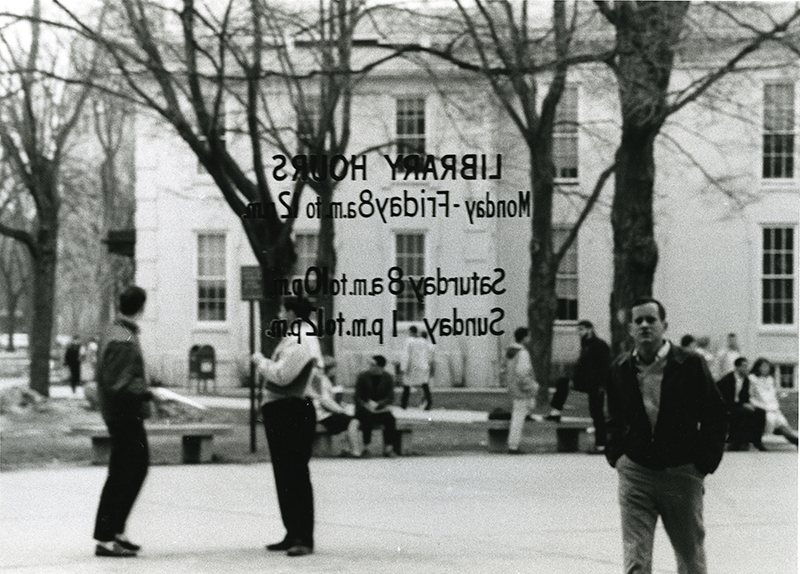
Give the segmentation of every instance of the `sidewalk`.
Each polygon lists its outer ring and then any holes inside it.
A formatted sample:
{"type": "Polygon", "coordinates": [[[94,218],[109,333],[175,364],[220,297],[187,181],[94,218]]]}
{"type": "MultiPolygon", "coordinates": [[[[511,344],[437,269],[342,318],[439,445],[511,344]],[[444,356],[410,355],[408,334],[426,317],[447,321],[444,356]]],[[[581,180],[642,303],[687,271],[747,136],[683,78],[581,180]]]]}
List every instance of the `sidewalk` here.
{"type": "MultiPolygon", "coordinates": [[[[269,571],[274,573],[413,574],[619,574],[622,570],[615,473],[602,458],[578,454],[508,456],[483,454],[477,455],[364,460],[314,459],[311,464],[317,510],[316,553],[310,557],[289,558],[281,553],[267,553],[262,546],[283,536],[269,464],[176,466],[152,467],[127,532],[145,548],[138,558],[122,560],[94,558],[91,536],[95,509],[105,475],[105,468],[60,468],[0,473],[0,571],[6,573],[85,574],[113,572],[191,574],[269,571]]],[[[719,470],[707,479],[705,505],[709,572],[747,574],[795,574],[797,570],[797,452],[747,453],[727,453],[719,470]]],[[[655,554],[655,573],[675,572],[675,563],[663,529],[659,526],[655,554]]]]}

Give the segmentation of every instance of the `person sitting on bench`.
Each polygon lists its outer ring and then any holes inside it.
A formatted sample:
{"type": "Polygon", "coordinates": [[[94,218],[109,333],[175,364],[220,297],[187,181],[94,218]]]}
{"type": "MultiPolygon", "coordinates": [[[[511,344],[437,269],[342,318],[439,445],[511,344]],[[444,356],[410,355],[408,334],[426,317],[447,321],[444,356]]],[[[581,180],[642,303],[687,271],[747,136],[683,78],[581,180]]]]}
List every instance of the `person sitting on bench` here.
{"type": "Polygon", "coordinates": [[[368,369],[357,376],[354,398],[355,408],[355,416],[360,424],[365,448],[363,454],[368,455],[373,427],[379,425],[383,427],[384,450],[384,456],[393,457],[400,453],[395,452],[394,446],[396,439],[396,420],[389,407],[394,399],[394,382],[392,377],[384,368],[387,362],[385,357],[381,355],[373,355],[368,369]]]}
{"type": "Polygon", "coordinates": [[[309,394],[312,399],[316,412],[317,422],[325,427],[329,434],[334,435],[347,431],[349,451],[344,451],[343,454],[355,457],[361,457],[364,448],[360,445],[359,432],[359,423],[357,419],[349,414],[344,406],[335,399],[333,384],[325,372],[317,372],[312,378],[309,389],[309,394]]]}
{"type": "Polygon", "coordinates": [[[728,441],[734,449],[746,448],[750,442],[760,451],[766,450],[762,442],[766,418],[766,411],[755,406],[750,401],[750,382],[748,378],[749,363],[745,357],[738,357],[734,362],[734,370],[725,375],[716,383],[725,403],[728,414],[729,430],[728,441]]]}

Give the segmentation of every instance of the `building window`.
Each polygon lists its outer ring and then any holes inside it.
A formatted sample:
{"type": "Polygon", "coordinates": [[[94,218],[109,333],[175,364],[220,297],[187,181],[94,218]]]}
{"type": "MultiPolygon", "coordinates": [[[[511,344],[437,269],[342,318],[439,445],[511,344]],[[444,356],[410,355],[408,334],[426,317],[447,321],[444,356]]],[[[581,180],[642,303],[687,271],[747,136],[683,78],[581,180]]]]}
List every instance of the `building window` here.
{"type": "Polygon", "coordinates": [[[796,364],[776,364],[776,377],[780,389],[796,389],[796,364]]]}
{"type": "Polygon", "coordinates": [[[396,265],[402,273],[404,286],[403,291],[396,295],[396,307],[398,314],[398,321],[419,321],[423,319],[425,314],[425,300],[420,301],[415,294],[407,278],[412,277],[417,278],[425,274],[425,235],[421,233],[397,233],[395,242],[396,252],[396,265]]]}
{"type": "Polygon", "coordinates": [[[556,115],[553,136],[553,159],[555,167],[555,178],[560,179],[578,179],[578,90],[576,86],[567,86],[564,90],[556,110],[556,115]]]}
{"type": "Polygon", "coordinates": [[[297,259],[294,268],[294,276],[304,276],[309,268],[316,265],[318,244],[318,237],[317,233],[296,233],[294,242],[297,259]]]}
{"type": "Polygon", "coordinates": [[[794,177],[795,135],[795,96],[793,83],[772,83],[764,85],[763,136],[763,163],[762,176],[766,179],[786,179],[794,177]]]}
{"type": "MultiPolygon", "coordinates": [[[[559,321],[578,321],[578,261],[577,238],[566,252],[559,266],[556,277],[557,313],[555,318],[559,321]]],[[[570,227],[553,228],[553,243],[556,250],[560,249],[569,234],[570,227]]]]}
{"type": "Polygon", "coordinates": [[[794,323],[794,257],[794,227],[765,227],[763,231],[762,244],[762,325],[789,325],[794,323]]]}
{"type": "Polygon", "coordinates": [[[226,243],[224,234],[199,234],[198,239],[198,269],[197,273],[198,315],[198,321],[226,321],[226,243]]]}
{"type": "Polygon", "coordinates": [[[317,95],[307,95],[298,105],[296,112],[297,116],[297,134],[298,140],[301,146],[306,149],[312,148],[316,134],[318,129],[321,116],[321,98],[317,95]]]}
{"type": "Polygon", "coordinates": [[[425,99],[421,98],[397,98],[396,103],[396,142],[397,154],[408,155],[424,155],[426,143],[425,99]]]}

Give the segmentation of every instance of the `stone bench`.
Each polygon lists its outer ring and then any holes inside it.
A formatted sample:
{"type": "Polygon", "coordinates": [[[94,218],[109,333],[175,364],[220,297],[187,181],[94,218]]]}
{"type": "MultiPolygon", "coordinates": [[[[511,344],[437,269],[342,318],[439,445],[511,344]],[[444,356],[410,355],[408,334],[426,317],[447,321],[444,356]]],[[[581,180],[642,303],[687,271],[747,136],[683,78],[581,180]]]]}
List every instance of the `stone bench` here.
{"type": "MultiPolygon", "coordinates": [[[[547,421],[540,418],[526,419],[526,424],[530,421],[551,427],[556,430],[557,452],[578,452],[581,433],[585,433],[594,424],[590,418],[563,417],[560,422],[547,421]]],[[[506,452],[510,420],[488,420],[488,451],[493,452],[506,452]]]]}
{"type": "MultiPolygon", "coordinates": [[[[336,456],[340,453],[334,451],[333,444],[333,437],[338,435],[333,435],[329,433],[326,427],[318,423],[316,429],[314,440],[312,447],[312,456],[319,457],[329,457],[336,456]]],[[[407,435],[406,447],[413,433],[413,427],[407,423],[397,421],[397,430],[394,447],[395,452],[399,454],[403,454],[403,437],[407,435]]],[[[379,425],[373,426],[373,436],[383,428],[379,425]]]]}
{"type": "MultiPolygon", "coordinates": [[[[213,440],[215,435],[228,434],[232,432],[234,426],[226,424],[200,423],[177,423],[173,424],[163,423],[144,423],[148,436],[180,436],[182,440],[182,462],[186,464],[193,464],[211,462],[213,440]]],[[[107,465],[110,453],[111,441],[107,428],[104,424],[72,426],[70,434],[90,437],[92,442],[93,456],[93,464],[100,465],[107,465]]]]}

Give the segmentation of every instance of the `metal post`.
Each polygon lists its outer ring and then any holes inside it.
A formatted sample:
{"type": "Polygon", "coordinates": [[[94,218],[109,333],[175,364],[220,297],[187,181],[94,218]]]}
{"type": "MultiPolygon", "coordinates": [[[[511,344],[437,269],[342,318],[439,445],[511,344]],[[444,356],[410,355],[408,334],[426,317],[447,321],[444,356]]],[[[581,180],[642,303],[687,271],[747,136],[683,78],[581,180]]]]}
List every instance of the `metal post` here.
{"type": "MultiPolygon", "coordinates": [[[[255,371],[255,366],[252,360],[250,360],[250,451],[252,453],[256,453],[256,399],[255,386],[256,382],[255,371]]],[[[251,299],[249,302],[249,315],[250,353],[250,358],[255,352],[255,348],[254,307],[255,301],[251,299]]]]}

